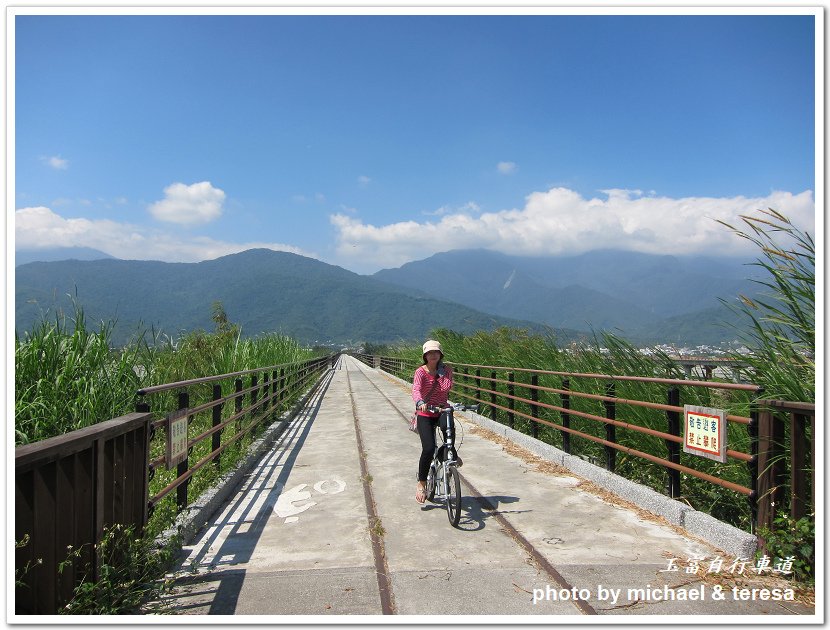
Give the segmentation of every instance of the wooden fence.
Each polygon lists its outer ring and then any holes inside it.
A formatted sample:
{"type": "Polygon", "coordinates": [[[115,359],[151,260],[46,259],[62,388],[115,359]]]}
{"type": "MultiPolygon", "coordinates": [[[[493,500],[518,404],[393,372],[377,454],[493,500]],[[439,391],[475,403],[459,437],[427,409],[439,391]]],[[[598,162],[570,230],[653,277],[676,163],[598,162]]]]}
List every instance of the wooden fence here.
{"type": "Polygon", "coordinates": [[[757,433],[757,495],[764,498],[759,502],[758,523],[770,529],[776,516],[784,510],[793,519],[800,519],[815,509],[815,403],[803,403],[774,400],[759,400],[758,404],[760,409],[757,433]]]}
{"type": "Polygon", "coordinates": [[[16,614],[53,614],[70,599],[75,585],[82,579],[94,580],[97,576],[97,559],[93,547],[102,537],[105,527],[118,523],[135,526],[139,532],[147,522],[147,475],[151,415],[147,413],[133,413],[57,437],[15,448],[15,565],[16,569],[15,610],[16,614]],[[59,574],[58,565],[65,561],[74,548],[80,556],[59,574]]]}

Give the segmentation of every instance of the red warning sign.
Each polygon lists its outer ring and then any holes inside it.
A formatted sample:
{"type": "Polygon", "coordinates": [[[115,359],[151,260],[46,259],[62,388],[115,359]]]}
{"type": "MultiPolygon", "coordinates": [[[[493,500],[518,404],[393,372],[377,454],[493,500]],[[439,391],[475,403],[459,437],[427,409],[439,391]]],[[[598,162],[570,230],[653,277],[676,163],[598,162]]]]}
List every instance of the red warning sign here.
{"type": "Polygon", "coordinates": [[[724,410],[708,408],[690,405],[684,405],[685,424],[684,441],[684,452],[695,454],[721,462],[726,462],[726,415],[724,410]]]}

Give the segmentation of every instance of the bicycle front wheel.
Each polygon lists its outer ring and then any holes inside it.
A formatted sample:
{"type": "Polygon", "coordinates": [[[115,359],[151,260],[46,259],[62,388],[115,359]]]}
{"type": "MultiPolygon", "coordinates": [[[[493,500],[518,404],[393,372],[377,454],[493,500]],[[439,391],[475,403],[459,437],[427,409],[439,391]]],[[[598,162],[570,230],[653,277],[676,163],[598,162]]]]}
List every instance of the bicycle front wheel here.
{"type": "Polygon", "coordinates": [[[426,483],[426,499],[432,502],[434,498],[437,483],[436,482],[437,472],[436,467],[434,461],[430,467],[426,483]]]}
{"type": "Polygon", "coordinates": [[[457,527],[460,519],[461,505],[461,490],[459,473],[454,466],[446,466],[446,504],[449,521],[453,527],[457,527]]]}

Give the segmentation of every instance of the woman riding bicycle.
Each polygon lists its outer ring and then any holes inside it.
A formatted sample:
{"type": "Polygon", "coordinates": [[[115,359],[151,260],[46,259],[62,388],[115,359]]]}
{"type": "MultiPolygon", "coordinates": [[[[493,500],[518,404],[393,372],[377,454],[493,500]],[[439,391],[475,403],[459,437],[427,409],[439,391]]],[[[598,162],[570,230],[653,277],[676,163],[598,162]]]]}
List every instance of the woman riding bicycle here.
{"type": "Polygon", "coordinates": [[[426,501],[426,481],[431,461],[436,447],[435,440],[435,427],[440,426],[443,434],[445,432],[447,413],[438,414],[429,411],[427,407],[446,407],[450,390],[453,384],[452,369],[442,363],[443,353],[439,341],[429,340],[423,344],[423,365],[416,370],[413,379],[412,395],[417,411],[417,427],[423,449],[419,460],[416,499],[420,504],[426,501]]]}

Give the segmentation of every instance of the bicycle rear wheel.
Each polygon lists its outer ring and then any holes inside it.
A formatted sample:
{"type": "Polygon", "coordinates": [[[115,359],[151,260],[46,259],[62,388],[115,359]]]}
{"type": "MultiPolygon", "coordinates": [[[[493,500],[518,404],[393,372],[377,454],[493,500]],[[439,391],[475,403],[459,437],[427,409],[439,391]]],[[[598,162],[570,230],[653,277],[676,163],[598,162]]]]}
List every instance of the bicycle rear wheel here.
{"type": "Polygon", "coordinates": [[[453,527],[457,527],[460,519],[461,505],[461,491],[459,474],[454,465],[446,467],[446,504],[449,521],[453,527]]]}

